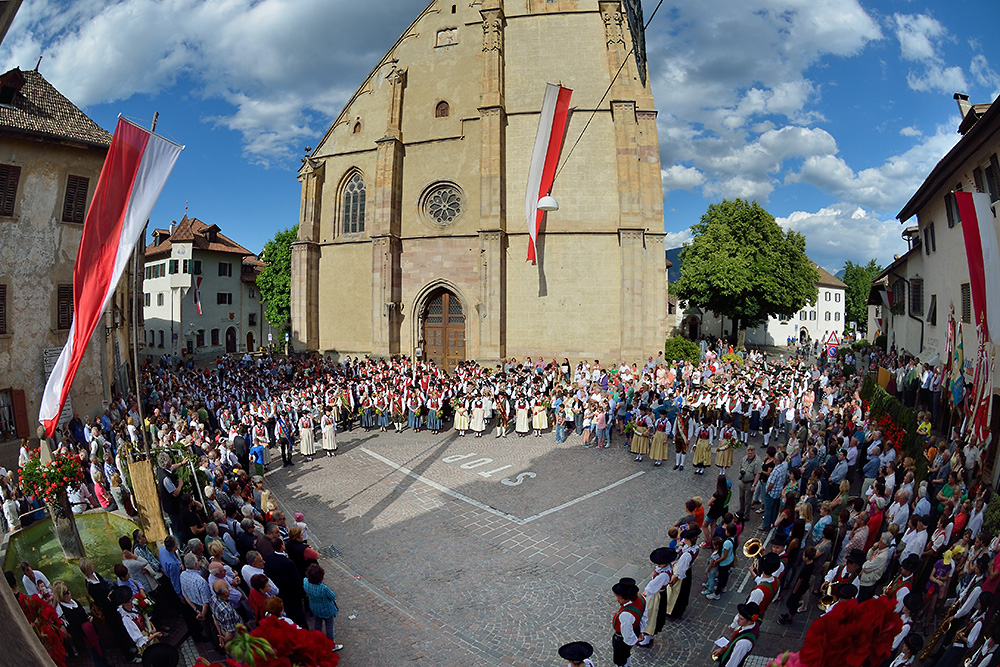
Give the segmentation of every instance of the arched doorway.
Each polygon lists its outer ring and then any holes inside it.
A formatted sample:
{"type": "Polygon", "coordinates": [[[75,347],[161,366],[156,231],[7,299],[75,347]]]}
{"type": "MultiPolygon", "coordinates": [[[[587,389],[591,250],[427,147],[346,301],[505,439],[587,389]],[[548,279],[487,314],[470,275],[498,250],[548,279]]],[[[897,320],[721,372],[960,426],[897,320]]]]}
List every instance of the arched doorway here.
{"type": "Polygon", "coordinates": [[[248,331],[246,339],[247,347],[247,352],[251,352],[255,351],[255,345],[254,334],[252,331],[248,331]]]}
{"type": "Polygon", "coordinates": [[[442,288],[435,291],[427,297],[427,305],[423,314],[423,339],[425,343],[425,358],[434,362],[438,367],[446,370],[450,373],[455,371],[458,364],[466,359],[465,336],[465,317],[462,303],[454,293],[442,288]]]}
{"type": "Polygon", "coordinates": [[[799,331],[799,340],[800,344],[806,344],[810,339],[808,331],[805,327],[801,327],[799,331]]]}
{"type": "Polygon", "coordinates": [[[229,327],[226,332],[226,353],[235,353],[237,350],[237,335],[236,331],[234,327],[229,327]]]}

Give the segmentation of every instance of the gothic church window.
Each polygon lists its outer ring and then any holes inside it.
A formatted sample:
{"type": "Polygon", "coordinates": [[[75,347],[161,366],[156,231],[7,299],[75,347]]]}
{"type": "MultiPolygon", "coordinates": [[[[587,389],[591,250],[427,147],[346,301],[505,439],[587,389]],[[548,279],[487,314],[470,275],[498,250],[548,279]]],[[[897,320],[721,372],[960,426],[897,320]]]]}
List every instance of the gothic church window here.
{"type": "Polygon", "coordinates": [[[446,226],[451,224],[461,215],[463,207],[462,194],[458,187],[450,183],[441,183],[431,188],[426,194],[424,198],[423,208],[425,213],[432,222],[441,226],[446,226]]]}
{"type": "Polygon", "coordinates": [[[360,173],[354,172],[345,183],[341,199],[342,203],[342,230],[344,234],[364,233],[365,213],[365,199],[366,191],[364,181],[360,173]]]}

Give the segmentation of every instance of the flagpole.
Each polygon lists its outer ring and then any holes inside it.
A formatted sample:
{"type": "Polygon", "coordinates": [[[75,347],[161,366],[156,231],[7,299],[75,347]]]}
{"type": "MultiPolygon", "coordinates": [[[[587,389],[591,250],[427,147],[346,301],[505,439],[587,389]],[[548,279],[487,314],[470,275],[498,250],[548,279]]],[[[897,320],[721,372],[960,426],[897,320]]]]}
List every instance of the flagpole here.
{"type": "MultiPolygon", "coordinates": [[[[143,307],[143,303],[139,299],[140,287],[142,283],[140,278],[141,258],[144,254],[146,235],[148,225],[148,221],[143,227],[139,242],[134,246],[132,259],[133,269],[133,287],[132,294],[133,314],[132,331],[133,373],[138,414],[140,423],[138,429],[142,436],[142,444],[144,452],[149,456],[150,446],[146,426],[140,382],[138,355],[138,330],[140,321],[139,308],[143,307]]],[[[150,133],[155,132],[158,119],[158,111],[155,111],[150,128],[150,133]]]]}

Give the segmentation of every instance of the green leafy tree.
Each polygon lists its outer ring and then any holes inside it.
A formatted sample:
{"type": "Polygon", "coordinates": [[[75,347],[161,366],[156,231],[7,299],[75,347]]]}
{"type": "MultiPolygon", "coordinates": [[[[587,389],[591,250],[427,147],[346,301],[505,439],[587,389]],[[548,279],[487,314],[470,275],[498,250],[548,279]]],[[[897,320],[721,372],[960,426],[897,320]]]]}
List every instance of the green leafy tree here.
{"type": "Polygon", "coordinates": [[[805,237],[796,231],[783,231],[771,215],[757,203],[736,199],[713,204],[691,229],[693,236],[681,252],[681,277],[672,288],[674,294],[693,305],[733,319],[739,347],[743,345],[747,328],[761,325],[770,316],[788,319],[808,303],[814,303],[817,297],[818,272],[805,253],[805,237]]]}
{"type": "Polygon", "coordinates": [[[261,258],[268,264],[257,277],[257,286],[266,304],[265,316],[272,327],[283,332],[289,330],[290,320],[291,245],[297,238],[298,225],[278,231],[273,239],[266,242],[261,258]]]}
{"type": "Polygon", "coordinates": [[[858,330],[863,333],[867,332],[868,309],[867,302],[872,282],[881,272],[883,268],[872,258],[866,265],[856,264],[850,261],[845,261],[843,281],[846,285],[846,318],[848,322],[856,322],[858,330]]]}

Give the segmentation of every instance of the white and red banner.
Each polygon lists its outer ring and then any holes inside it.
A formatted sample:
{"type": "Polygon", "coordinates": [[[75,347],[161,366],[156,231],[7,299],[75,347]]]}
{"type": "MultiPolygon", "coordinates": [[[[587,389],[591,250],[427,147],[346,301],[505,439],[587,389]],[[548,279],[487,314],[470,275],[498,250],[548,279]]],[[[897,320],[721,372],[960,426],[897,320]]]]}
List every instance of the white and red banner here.
{"type": "Polygon", "coordinates": [[[538,210],[539,199],[550,194],[564,138],[572,90],[549,82],[546,87],[542,105],[536,137],[529,169],[526,193],[526,219],[529,235],[529,242],[527,260],[535,264],[536,258],[536,242],[540,224],[545,212],[538,210]]]}
{"type": "Polygon", "coordinates": [[[201,296],[200,287],[202,281],[202,277],[200,275],[196,280],[195,285],[194,296],[195,304],[198,315],[203,315],[201,300],[201,296]]]}
{"type": "Polygon", "coordinates": [[[67,341],[49,377],[42,397],[39,420],[51,437],[88,343],[119,282],[154,205],[183,147],[166,140],[120,117],[85,220],[75,265],[73,282],[74,316],[67,341]]]}
{"type": "Polygon", "coordinates": [[[963,229],[970,274],[970,286],[976,323],[984,329],[986,340],[996,344],[1000,343],[1000,253],[989,194],[980,193],[954,192],[963,229]]]}

